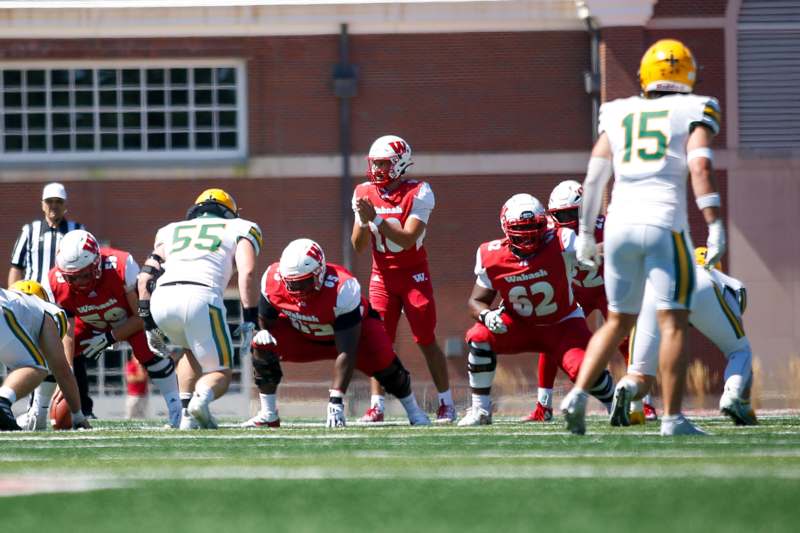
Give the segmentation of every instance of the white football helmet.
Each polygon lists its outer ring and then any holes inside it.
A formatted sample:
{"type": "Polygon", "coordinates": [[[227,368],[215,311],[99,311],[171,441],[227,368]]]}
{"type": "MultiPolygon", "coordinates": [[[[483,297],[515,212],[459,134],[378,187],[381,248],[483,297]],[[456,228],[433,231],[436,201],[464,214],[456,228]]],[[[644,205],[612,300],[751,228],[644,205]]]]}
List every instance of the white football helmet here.
{"type": "Polygon", "coordinates": [[[577,229],[578,224],[579,210],[582,203],[583,190],[580,182],[573,180],[565,180],[558,184],[551,193],[548,204],[548,212],[554,220],[557,225],[577,229]]]}
{"type": "Polygon", "coordinates": [[[369,150],[367,176],[370,181],[380,186],[385,186],[400,177],[412,163],[411,157],[412,151],[410,145],[400,137],[393,135],[385,135],[374,141],[369,150]]]}
{"type": "Polygon", "coordinates": [[[523,254],[528,255],[536,251],[547,228],[546,212],[541,202],[530,194],[520,193],[513,196],[504,204],[501,210],[501,227],[512,247],[516,249],[523,254]]]}
{"type": "Polygon", "coordinates": [[[291,294],[299,296],[306,294],[314,290],[319,291],[322,287],[324,281],[326,269],[326,261],[324,253],[320,245],[311,239],[301,238],[290,242],[282,252],[279,263],[279,273],[287,290],[291,294]]]}
{"type": "Polygon", "coordinates": [[[64,235],[60,242],[56,256],[56,267],[64,279],[72,288],[82,291],[87,291],[92,289],[102,273],[101,266],[101,256],[98,242],[92,234],[84,230],[73,230],[64,235]]]}

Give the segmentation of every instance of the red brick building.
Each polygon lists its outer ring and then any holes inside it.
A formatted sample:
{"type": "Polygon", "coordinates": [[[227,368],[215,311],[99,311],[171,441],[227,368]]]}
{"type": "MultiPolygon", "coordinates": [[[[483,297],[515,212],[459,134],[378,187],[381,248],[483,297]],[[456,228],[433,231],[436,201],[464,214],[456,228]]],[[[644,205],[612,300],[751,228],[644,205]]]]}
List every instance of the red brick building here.
{"type": "MultiPolygon", "coordinates": [[[[592,100],[584,85],[584,73],[591,68],[591,36],[573,1],[337,2],[199,1],[187,8],[184,2],[138,0],[102,7],[102,1],[40,2],[36,9],[15,1],[0,5],[0,67],[4,97],[0,164],[1,226],[0,257],[8,257],[20,225],[38,215],[41,184],[61,179],[68,187],[70,216],[142,261],[158,227],[183,215],[200,189],[221,186],[234,195],[244,216],[260,223],[266,242],[259,266],[266,267],[291,239],[305,235],[321,242],[331,261],[343,262],[342,233],[349,233],[347,197],[365,170],[364,154],[375,137],[389,132],[403,136],[414,148],[413,176],[429,179],[438,199],[426,240],[438,299],[440,340],[460,339],[470,322],[464,306],[473,282],[474,250],[481,241],[499,236],[498,209],[510,194],[527,190],[545,202],[553,185],[565,178],[582,179],[592,140],[592,100]],[[339,100],[334,92],[333,67],[340,62],[341,24],[347,24],[347,59],[358,74],[348,112],[352,183],[343,192],[339,100]]],[[[746,322],[758,356],[774,377],[784,372],[787,357],[796,354],[799,250],[763,236],[789,211],[796,220],[798,159],[790,154],[751,157],[740,143],[736,42],[747,1],[587,0],[584,6],[599,28],[600,98],[606,100],[638,92],[636,71],[642,51],[658,38],[675,37],[689,44],[703,68],[696,92],[718,96],[726,116],[715,148],[730,236],[729,270],[750,285],[751,305],[746,322]],[[755,185],[754,171],[764,178],[755,185]]],[[[430,379],[406,329],[401,331],[399,349],[421,382],[430,379]]],[[[532,380],[535,362],[518,355],[500,363],[532,380]]],[[[289,379],[320,381],[328,372],[317,367],[289,370],[289,379]]],[[[707,344],[695,343],[695,354],[718,370],[723,366],[707,344]]],[[[366,281],[370,259],[359,255],[352,263],[357,276],[366,281]]],[[[695,242],[706,240],[699,214],[693,220],[695,242]]],[[[452,359],[452,372],[465,380],[464,359],[452,359]]]]}

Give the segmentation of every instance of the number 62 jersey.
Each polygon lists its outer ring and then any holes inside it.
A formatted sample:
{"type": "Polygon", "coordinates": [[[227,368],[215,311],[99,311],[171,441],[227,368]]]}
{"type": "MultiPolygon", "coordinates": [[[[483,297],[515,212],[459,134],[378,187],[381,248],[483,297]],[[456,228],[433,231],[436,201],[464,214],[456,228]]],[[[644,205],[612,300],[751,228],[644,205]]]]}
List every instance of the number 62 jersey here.
{"type": "Polygon", "coordinates": [[[161,228],[156,235],[155,250],[161,246],[165,255],[164,274],[158,278],[157,286],[171,282],[193,282],[221,291],[225,289],[232,275],[236,246],[240,239],[247,239],[253,246],[258,256],[263,243],[261,231],[257,224],[241,218],[228,219],[208,216],[202,216],[193,219],[171,223],[161,228]]]}
{"type": "Polygon", "coordinates": [[[546,232],[542,239],[542,243],[531,256],[520,258],[511,250],[508,239],[495,240],[481,244],[477,252],[475,270],[477,285],[495,291],[500,295],[505,312],[513,318],[535,325],[547,325],[557,323],[567,318],[583,316],[575,300],[572,290],[572,275],[575,269],[574,249],[575,233],[566,227],[546,232]]]}

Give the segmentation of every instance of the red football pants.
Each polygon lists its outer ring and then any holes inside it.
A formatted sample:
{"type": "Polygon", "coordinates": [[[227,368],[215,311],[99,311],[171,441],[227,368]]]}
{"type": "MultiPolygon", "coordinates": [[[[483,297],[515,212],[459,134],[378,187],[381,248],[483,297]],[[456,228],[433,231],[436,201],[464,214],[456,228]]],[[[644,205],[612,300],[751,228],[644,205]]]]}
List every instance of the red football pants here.
{"type": "Polygon", "coordinates": [[[432,285],[427,264],[415,268],[380,270],[374,268],[370,274],[369,299],[371,306],[380,314],[392,344],[395,340],[397,328],[401,312],[405,313],[411,329],[415,343],[422,345],[431,344],[435,339],[436,311],[432,285]]]}

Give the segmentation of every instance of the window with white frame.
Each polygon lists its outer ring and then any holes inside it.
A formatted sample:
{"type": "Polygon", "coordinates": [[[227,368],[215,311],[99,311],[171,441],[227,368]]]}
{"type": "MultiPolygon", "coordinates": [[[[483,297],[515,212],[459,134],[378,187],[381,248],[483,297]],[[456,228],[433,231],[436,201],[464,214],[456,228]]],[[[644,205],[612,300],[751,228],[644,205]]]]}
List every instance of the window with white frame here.
{"type": "Polygon", "coordinates": [[[243,63],[234,61],[176,62],[126,64],[94,62],[90,64],[0,64],[0,159],[7,162],[166,159],[240,157],[244,155],[246,142],[245,84],[243,63]]]}

